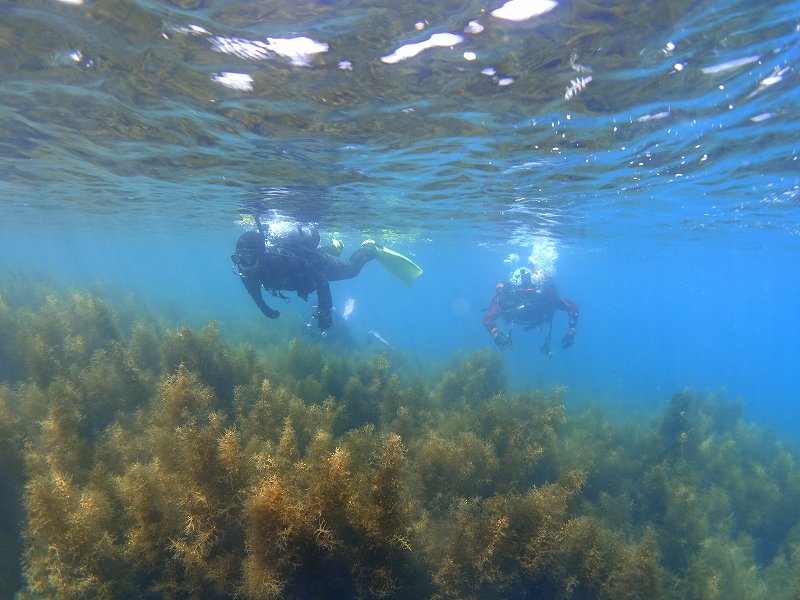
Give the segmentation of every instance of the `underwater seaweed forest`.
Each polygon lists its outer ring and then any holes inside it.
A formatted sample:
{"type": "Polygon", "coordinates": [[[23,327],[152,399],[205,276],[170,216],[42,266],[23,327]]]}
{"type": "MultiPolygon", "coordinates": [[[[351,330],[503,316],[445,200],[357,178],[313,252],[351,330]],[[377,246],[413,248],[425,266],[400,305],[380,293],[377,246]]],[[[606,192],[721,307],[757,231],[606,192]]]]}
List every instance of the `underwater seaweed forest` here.
{"type": "Polygon", "coordinates": [[[7,598],[565,598],[793,599],[800,597],[800,479],[797,453],[767,432],[742,420],[742,404],[678,390],[648,423],[616,423],[591,410],[567,414],[560,389],[510,392],[505,383],[501,354],[487,350],[454,359],[441,374],[419,373],[378,352],[324,351],[311,341],[286,340],[277,353],[222,338],[213,322],[200,329],[167,326],[132,302],[113,302],[98,291],[31,287],[31,279],[10,273],[0,283],[0,475],[3,485],[0,573],[0,596],[7,598]]]}

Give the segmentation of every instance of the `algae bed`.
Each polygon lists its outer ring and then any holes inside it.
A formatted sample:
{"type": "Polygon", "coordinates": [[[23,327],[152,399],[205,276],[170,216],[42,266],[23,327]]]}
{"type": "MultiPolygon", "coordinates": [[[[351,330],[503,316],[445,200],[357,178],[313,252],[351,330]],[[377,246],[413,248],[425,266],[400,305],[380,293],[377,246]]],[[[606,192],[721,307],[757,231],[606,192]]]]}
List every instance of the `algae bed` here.
{"type": "Polygon", "coordinates": [[[286,339],[265,350],[222,338],[213,322],[200,329],[168,326],[131,301],[113,302],[96,290],[55,290],[10,273],[0,283],[0,476],[3,482],[0,571],[0,597],[34,598],[703,598],[800,598],[800,471],[797,452],[768,432],[742,420],[742,404],[678,390],[648,423],[616,423],[591,410],[568,415],[559,389],[512,393],[506,387],[500,354],[489,349],[454,359],[442,372],[421,372],[394,356],[348,350],[324,351],[312,342],[286,339]]]}

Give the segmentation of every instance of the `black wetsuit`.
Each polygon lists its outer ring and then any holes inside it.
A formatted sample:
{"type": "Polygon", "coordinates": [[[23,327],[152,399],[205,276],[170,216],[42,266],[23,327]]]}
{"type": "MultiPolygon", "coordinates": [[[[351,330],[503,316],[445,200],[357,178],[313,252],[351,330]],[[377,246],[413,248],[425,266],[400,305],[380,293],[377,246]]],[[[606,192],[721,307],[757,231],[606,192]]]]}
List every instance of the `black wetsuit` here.
{"type": "Polygon", "coordinates": [[[281,291],[295,291],[298,297],[307,300],[309,293],[316,292],[320,317],[320,327],[327,323],[329,327],[332,307],[332,299],[329,282],[353,278],[358,274],[364,265],[376,255],[375,246],[365,246],[358,249],[346,260],[318,248],[308,248],[300,245],[288,246],[279,244],[267,248],[260,257],[258,270],[254,273],[242,274],[242,280],[247,290],[261,311],[270,318],[278,317],[277,312],[268,306],[264,301],[261,290],[262,286],[274,295],[279,296],[281,291]]]}

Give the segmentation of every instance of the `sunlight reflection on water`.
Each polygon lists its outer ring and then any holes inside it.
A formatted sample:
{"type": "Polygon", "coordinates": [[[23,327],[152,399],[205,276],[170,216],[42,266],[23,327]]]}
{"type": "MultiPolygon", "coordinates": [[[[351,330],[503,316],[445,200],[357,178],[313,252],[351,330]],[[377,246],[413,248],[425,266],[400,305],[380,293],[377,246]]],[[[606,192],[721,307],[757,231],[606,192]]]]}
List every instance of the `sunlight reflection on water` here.
{"type": "MultiPolygon", "coordinates": [[[[534,233],[564,238],[588,233],[583,220],[591,213],[595,233],[612,235],[620,213],[641,219],[643,236],[652,223],[677,231],[748,226],[749,216],[737,207],[796,191],[798,109],[795,65],[797,24],[792,6],[703,3],[630,3],[614,7],[518,0],[488,8],[473,1],[397,5],[379,0],[358,9],[333,3],[186,5],[184,13],[117,0],[101,0],[87,5],[23,3],[8,9],[3,25],[5,61],[0,70],[8,84],[0,93],[0,150],[6,158],[0,188],[18,208],[40,206],[43,188],[58,189],[60,200],[49,205],[99,213],[107,210],[185,214],[188,199],[216,220],[277,201],[268,190],[279,190],[283,209],[317,210],[316,219],[381,221],[396,231],[413,225],[439,232],[453,222],[498,233],[503,238],[534,233]],[[723,182],[726,200],[706,196],[718,182],[723,182]],[[691,211],[669,191],[678,183],[691,211]],[[755,141],[762,152],[750,155],[755,141]]],[[[774,212],[770,221],[791,232],[787,203],[765,203],[774,212]]]]}

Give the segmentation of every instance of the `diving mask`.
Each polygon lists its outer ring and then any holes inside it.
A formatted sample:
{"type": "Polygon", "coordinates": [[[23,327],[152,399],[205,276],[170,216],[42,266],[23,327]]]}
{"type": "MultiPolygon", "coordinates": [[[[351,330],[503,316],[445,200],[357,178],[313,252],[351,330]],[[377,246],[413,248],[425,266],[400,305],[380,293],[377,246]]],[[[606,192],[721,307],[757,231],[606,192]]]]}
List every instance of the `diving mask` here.
{"type": "Polygon", "coordinates": [[[258,255],[252,252],[245,250],[241,250],[231,256],[231,260],[238,266],[241,271],[249,271],[255,269],[258,265],[258,255]]]}

